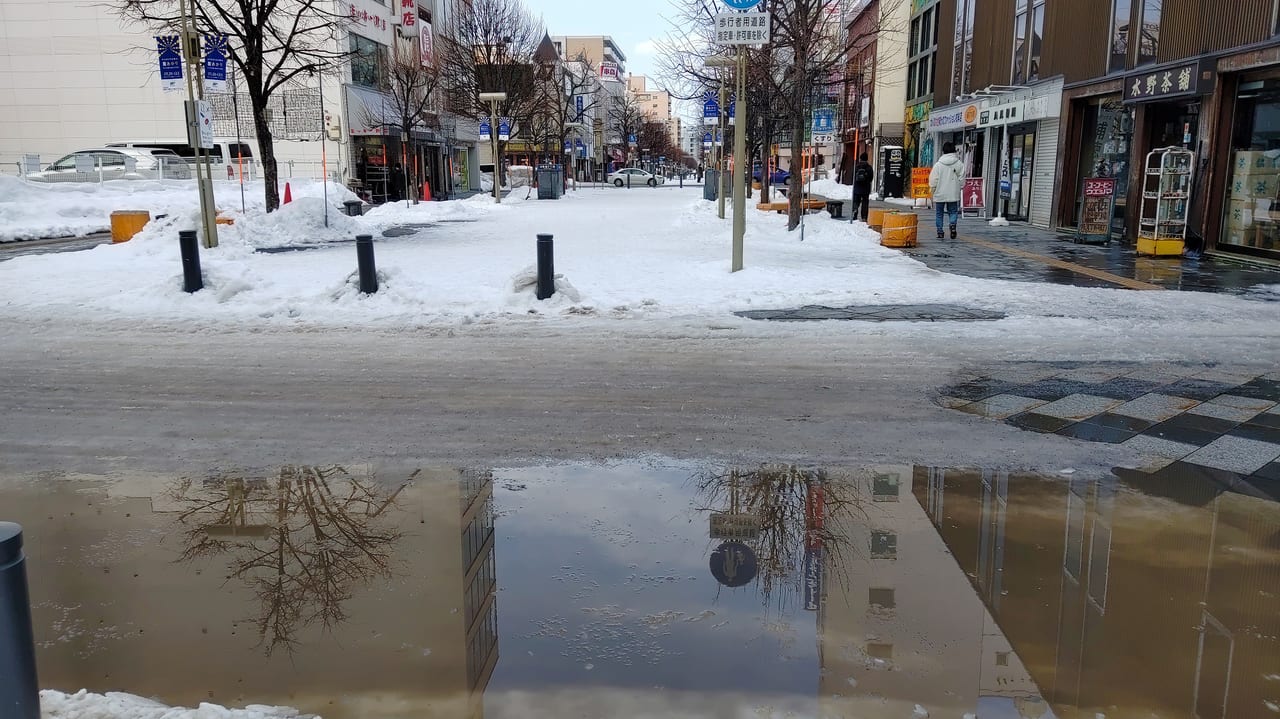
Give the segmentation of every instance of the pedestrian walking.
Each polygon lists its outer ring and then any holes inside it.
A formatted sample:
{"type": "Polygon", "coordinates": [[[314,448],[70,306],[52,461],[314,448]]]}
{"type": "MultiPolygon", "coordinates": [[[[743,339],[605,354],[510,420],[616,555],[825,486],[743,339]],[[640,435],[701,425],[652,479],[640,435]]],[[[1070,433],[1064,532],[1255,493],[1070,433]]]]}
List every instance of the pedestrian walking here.
{"type": "Polygon", "coordinates": [[[961,195],[963,188],[964,165],[956,153],[955,145],[949,141],[943,144],[943,154],[934,165],[930,175],[930,187],[935,205],[937,236],[939,240],[944,238],[943,216],[945,211],[949,216],[950,238],[956,240],[961,195]]]}
{"type": "Polygon", "coordinates": [[[867,220],[869,216],[869,198],[874,178],[874,171],[868,160],[868,154],[864,153],[859,156],[853,170],[853,206],[851,210],[853,219],[867,220]]]}

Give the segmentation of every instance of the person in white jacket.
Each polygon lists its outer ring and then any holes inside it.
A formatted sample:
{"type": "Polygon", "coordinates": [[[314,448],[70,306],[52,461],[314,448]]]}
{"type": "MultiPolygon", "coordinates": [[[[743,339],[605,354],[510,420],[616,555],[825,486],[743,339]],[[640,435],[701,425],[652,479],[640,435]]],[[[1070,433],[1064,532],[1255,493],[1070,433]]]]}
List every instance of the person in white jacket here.
{"type": "Polygon", "coordinates": [[[944,211],[949,214],[950,237],[954,240],[957,236],[957,224],[960,212],[960,203],[963,186],[964,164],[956,153],[955,144],[948,142],[943,145],[943,154],[933,166],[930,176],[930,186],[935,207],[937,235],[938,239],[944,239],[943,217],[944,211]]]}

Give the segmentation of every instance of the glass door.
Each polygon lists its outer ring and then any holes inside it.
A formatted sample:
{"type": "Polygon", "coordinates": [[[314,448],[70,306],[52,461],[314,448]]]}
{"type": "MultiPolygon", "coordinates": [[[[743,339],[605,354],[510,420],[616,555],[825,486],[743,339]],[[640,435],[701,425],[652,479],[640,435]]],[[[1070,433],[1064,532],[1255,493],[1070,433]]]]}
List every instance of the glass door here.
{"type": "Polygon", "coordinates": [[[1009,150],[1010,175],[1012,187],[1007,213],[1008,219],[1024,221],[1028,220],[1034,167],[1035,135],[1034,126],[1029,127],[1010,128],[1009,150]]]}

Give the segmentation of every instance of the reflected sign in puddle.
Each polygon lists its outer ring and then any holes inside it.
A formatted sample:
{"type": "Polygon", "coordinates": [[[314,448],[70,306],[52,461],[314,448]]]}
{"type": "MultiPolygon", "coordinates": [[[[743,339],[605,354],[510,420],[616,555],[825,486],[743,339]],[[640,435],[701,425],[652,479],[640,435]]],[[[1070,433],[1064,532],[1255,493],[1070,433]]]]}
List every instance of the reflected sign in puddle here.
{"type": "Polygon", "coordinates": [[[484,470],[303,467],[199,477],[43,478],[0,484],[0,504],[26,525],[42,686],[66,690],[125,691],[177,704],[285,704],[332,719],[379,717],[741,716],[909,717],[920,708],[935,717],[1269,716],[1280,703],[1280,511],[1275,503],[1187,480],[1175,487],[1138,476],[1061,479],[908,466],[808,469],[785,466],[734,468],[660,462],[484,470]]]}

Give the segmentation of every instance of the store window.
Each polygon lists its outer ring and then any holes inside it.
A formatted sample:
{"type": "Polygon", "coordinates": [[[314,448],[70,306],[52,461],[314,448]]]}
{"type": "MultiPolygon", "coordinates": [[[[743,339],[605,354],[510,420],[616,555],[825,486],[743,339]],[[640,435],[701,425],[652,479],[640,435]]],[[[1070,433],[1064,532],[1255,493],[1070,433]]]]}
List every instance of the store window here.
{"type": "Polygon", "coordinates": [[[1045,13],[1044,0],[1038,0],[1034,5],[1028,0],[1018,0],[1015,10],[1012,68],[1011,79],[1013,85],[1021,85],[1039,81],[1040,75],[1041,53],[1045,13]]]}
{"type": "Polygon", "coordinates": [[[1108,67],[1108,72],[1115,72],[1127,69],[1127,60],[1129,44],[1129,29],[1131,17],[1131,0],[1114,0],[1112,11],[1110,53],[1108,67]]]}
{"type": "Polygon", "coordinates": [[[1280,256],[1280,130],[1280,78],[1242,82],[1237,96],[1232,134],[1231,163],[1222,232],[1218,244],[1219,248],[1269,256],[1280,256]]]}
{"type": "Polygon", "coordinates": [[[1162,12],[1163,0],[1141,0],[1141,33],[1138,48],[1138,65],[1155,62],[1158,50],[1162,12]]]}
{"type": "Polygon", "coordinates": [[[350,38],[352,84],[368,87],[380,87],[385,85],[388,62],[387,47],[373,40],[351,33],[350,38]]]}
{"type": "Polygon", "coordinates": [[[1122,233],[1125,227],[1131,150],[1133,130],[1133,110],[1124,106],[1119,96],[1101,100],[1085,108],[1081,162],[1075,200],[1077,221],[1082,210],[1082,200],[1085,180],[1089,178],[1112,178],[1116,179],[1115,204],[1112,222],[1112,231],[1122,233]]]}

